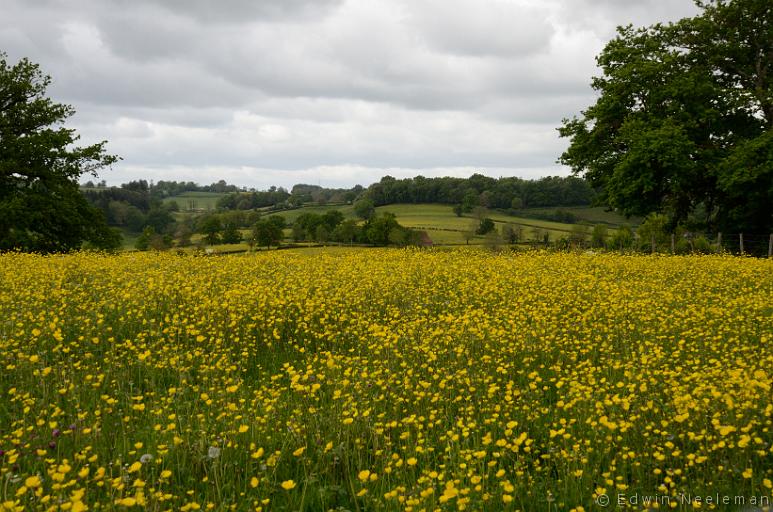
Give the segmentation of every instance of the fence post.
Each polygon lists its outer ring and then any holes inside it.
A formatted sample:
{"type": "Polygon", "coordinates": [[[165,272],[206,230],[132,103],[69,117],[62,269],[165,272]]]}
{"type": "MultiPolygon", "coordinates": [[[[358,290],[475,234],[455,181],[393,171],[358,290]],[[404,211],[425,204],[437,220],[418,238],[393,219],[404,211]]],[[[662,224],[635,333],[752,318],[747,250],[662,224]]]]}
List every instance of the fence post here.
{"type": "Polygon", "coordinates": [[[768,256],[769,258],[773,257],[773,233],[771,233],[769,237],[768,254],[768,256]]]}
{"type": "Polygon", "coordinates": [[[671,253],[674,254],[675,254],[675,235],[673,232],[671,235],[671,253]]]}
{"type": "Polygon", "coordinates": [[[742,256],[744,253],[744,244],[743,233],[740,233],[739,236],[740,248],[740,252],[742,256]]]}
{"type": "Polygon", "coordinates": [[[717,252],[721,253],[723,252],[722,239],[722,233],[720,232],[718,232],[717,248],[717,252]]]}
{"type": "Polygon", "coordinates": [[[654,233],[651,237],[651,253],[654,254],[655,252],[655,238],[654,233]]]}

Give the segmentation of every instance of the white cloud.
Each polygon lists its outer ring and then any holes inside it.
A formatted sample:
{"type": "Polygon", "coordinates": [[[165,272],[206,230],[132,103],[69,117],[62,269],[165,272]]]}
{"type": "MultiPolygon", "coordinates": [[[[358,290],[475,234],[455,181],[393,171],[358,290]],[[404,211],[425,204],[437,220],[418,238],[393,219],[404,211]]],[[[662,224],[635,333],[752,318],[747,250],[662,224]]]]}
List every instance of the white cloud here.
{"type": "Polygon", "coordinates": [[[78,113],[71,121],[87,142],[109,139],[109,150],[124,158],[103,176],[112,184],[128,179],[183,179],[209,183],[221,179],[250,186],[290,185],[301,180],[333,185],[367,184],[387,173],[397,176],[436,175],[481,171],[495,176],[567,173],[554,162],[566,144],[555,132],[562,118],[574,115],[594,101],[589,79],[597,72],[594,58],[620,23],[645,24],[694,14],[692,0],[345,0],[237,0],[224,5],[206,0],[72,0],[6,0],[0,24],[0,45],[12,61],[26,55],[55,79],[50,91],[57,100],[72,104],[78,113]]]}

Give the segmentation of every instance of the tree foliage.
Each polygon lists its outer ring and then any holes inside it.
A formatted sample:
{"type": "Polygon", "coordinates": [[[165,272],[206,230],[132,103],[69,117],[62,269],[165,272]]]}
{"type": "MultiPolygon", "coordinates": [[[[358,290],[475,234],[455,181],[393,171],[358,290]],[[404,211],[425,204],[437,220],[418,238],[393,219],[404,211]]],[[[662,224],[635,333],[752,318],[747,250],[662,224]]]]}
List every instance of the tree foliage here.
{"type": "Polygon", "coordinates": [[[239,244],[242,240],[242,235],[238,228],[237,224],[233,222],[228,222],[223,226],[223,230],[221,235],[221,239],[222,243],[227,244],[239,244]]]}
{"type": "Polygon", "coordinates": [[[369,186],[364,195],[373,201],[375,206],[403,203],[426,203],[458,205],[461,213],[469,213],[479,206],[502,209],[534,207],[573,206],[589,205],[593,200],[595,193],[587,181],[576,176],[562,177],[547,177],[536,180],[526,180],[515,177],[505,177],[497,179],[478,174],[474,174],[468,178],[443,177],[429,178],[420,176],[400,180],[390,176],[383,177],[380,181],[369,186]]]}
{"type": "Polygon", "coordinates": [[[671,227],[700,211],[704,227],[765,232],[773,228],[773,6],[769,0],[714,0],[697,4],[703,9],[700,15],[669,24],[658,24],[647,28],[620,27],[616,38],[609,42],[597,59],[604,75],[593,79],[592,86],[599,94],[597,102],[582,113],[582,117],[564,121],[559,133],[572,141],[560,160],[601,190],[601,201],[629,215],[646,215],[653,212],[666,213],[671,227]]]}
{"type": "Polygon", "coordinates": [[[205,217],[200,220],[198,230],[203,236],[202,240],[208,245],[215,245],[221,242],[221,233],[223,226],[220,217],[215,215],[211,215],[205,217]]]}
{"type": "Polygon", "coordinates": [[[273,245],[279,246],[283,236],[283,230],[285,226],[285,222],[283,218],[279,216],[272,216],[261,219],[254,225],[251,240],[251,244],[255,244],[261,246],[269,247],[273,245]]]}
{"type": "Polygon", "coordinates": [[[358,201],[354,204],[354,210],[356,215],[360,218],[365,220],[369,220],[374,216],[375,212],[375,206],[374,201],[368,198],[365,198],[358,201]]]}
{"type": "Polygon", "coordinates": [[[476,234],[480,235],[484,235],[493,232],[495,229],[495,224],[493,220],[487,217],[480,218],[480,220],[478,225],[476,229],[476,234]]]}
{"type": "Polygon", "coordinates": [[[79,191],[78,180],[85,172],[95,174],[98,170],[115,162],[118,158],[105,153],[105,141],[85,147],[76,146],[79,137],[74,130],[63,127],[64,121],[75,113],[71,106],[56,103],[46,97],[46,91],[52,80],[40,71],[39,66],[24,58],[12,66],[4,53],[0,53],[0,250],[17,249],[44,252],[60,252],[78,248],[86,241],[93,246],[109,248],[116,246],[116,234],[109,230],[102,214],[88,203],[79,191]]]}

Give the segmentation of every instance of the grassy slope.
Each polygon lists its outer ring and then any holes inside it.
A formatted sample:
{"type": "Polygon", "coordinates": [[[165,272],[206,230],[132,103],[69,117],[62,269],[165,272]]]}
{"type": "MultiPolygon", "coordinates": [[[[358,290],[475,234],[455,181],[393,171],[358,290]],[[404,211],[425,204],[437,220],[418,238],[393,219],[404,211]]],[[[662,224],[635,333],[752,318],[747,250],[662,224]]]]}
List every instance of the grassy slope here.
{"type": "MultiPolygon", "coordinates": [[[[402,225],[416,229],[425,229],[435,244],[466,244],[462,232],[473,229],[477,222],[469,213],[459,218],[454,214],[451,206],[435,204],[395,204],[376,208],[378,213],[389,212],[394,214],[402,225]]],[[[536,238],[535,230],[547,230],[553,240],[571,234],[574,225],[533,219],[525,217],[516,217],[491,210],[488,215],[500,228],[505,222],[523,228],[523,236],[527,240],[536,238]]],[[[323,206],[311,206],[274,213],[285,218],[288,223],[293,223],[302,213],[312,213],[323,214],[328,211],[337,209],[343,213],[346,218],[355,218],[353,207],[349,205],[327,205],[323,206]]],[[[469,243],[480,244],[486,238],[476,235],[469,243]]],[[[575,214],[580,209],[574,209],[575,214]]]]}
{"type": "MultiPolygon", "coordinates": [[[[461,232],[473,229],[477,222],[469,213],[458,218],[453,212],[451,206],[434,204],[402,204],[381,207],[377,210],[394,213],[401,224],[409,227],[426,229],[435,243],[465,243],[461,232]]],[[[535,238],[535,230],[540,229],[548,231],[552,239],[567,235],[572,231],[573,225],[511,216],[500,212],[490,211],[487,216],[497,223],[499,228],[503,224],[512,224],[523,228],[523,234],[526,239],[535,238]]],[[[484,237],[475,237],[470,243],[480,243],[484,237]]]]}
{"type": "Polygon", "coordinates": [[[594,224],[605,224],[616,227],[627,225],[634,226],[640,224],[643,219],[636,217],[627,218],[615,212],[608,211],[603,207],[561,207],[557,208],[533,208],[525,210],[526,213],[533,213],[538,214],[543,213],[554,213],[558,210],[566,211],[573,214],[583,222],[594,224]]]}
{"type": "Polygon", "coordinates": [[[313,213],[321,215],[328,211],[337,210],[341,211],[346,218],[355,218],[353,207],[350,205],[327,205],[323,206],[309,206],[272,213],[267,211],[265,215],[278,215],[284,218],[289,225],[296,220],[299,216],[305,213],[313,213]]]}
{"type": "MultiPolygon", "coordinates": [[[[389,212],[396,215],[398,222],[407,227],[426,230],[435,244],[466,244],[462,232],[473,229],[477,222],[469,213],[459,218],[453,212],[451,206],[435,204],[396,204],[377,208],[378,213],[389,212]]],[[[487,215],[497,223],[498,230],[505,224],[520,226],[525,240],[535,239],[537,230],[548,231],[552,240],[567,236],[572,232],[575,225],[529,218],[525,216],[511,216],[501,212],[491,211],[487,215]]],[[[613,212],[605,212],[603,208],[576,207],[562,209],[570,211],[583,221],[590,223],[603,223],[613,227],[628,223],[634,223],[635,219],[628,220],[613,212]]],[[[283,216],[289,225],[304,213],[323,214],[328,211],[335,210],[341,211],[347,219],[356,218],[352,205],[326,205],[322,206],[310,206],[268,214],[283,216]]],[[[168,200],[176,199],[181,208],[187,207],[187,199],[197,198],[199,208],[205,207],[205,200],[210,200],[213,207],[216,201],[222,194],[211,193],[189,192],[168,200]]],[[[526,210],[525,212],[549,212],[557,209],[542,208],[526,210]]],[[[469,243],[476,244],[483,243],[485,237],[475,236],[469,243]]],[[[250,230],[241,230],[246,237],[250,230]]],[[[291,236],[288,228],[285,232],[286,237],[291,236]]],[[[194,241],[199,237],[193,236],[194,241]]]]}

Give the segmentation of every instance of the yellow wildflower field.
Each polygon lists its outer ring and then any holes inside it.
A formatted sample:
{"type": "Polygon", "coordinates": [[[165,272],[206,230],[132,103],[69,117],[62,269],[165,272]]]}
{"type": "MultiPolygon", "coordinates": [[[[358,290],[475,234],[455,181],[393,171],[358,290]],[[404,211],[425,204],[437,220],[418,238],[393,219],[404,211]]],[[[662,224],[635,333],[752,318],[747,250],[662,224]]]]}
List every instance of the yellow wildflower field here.
{"type": "Polygon", "coordinates": [[[728,509],[715,499],[741,496],[751,505],[773,494],[773,260],[712,256],[683,257],[374,249],[315,254],[272,251],[254,255],[202,257],[141,253],[112,256],[84,253],[62,256],[0,255],[0,510],[489,510],[588,510],[642,507],[642,497],[654,497],[649,508],[690,509],[694,507],[728,509]]]}

